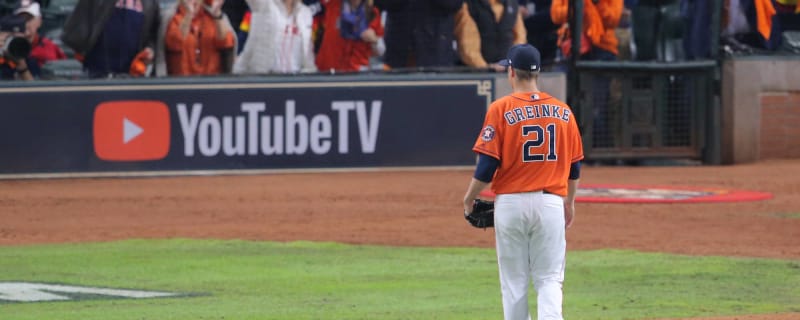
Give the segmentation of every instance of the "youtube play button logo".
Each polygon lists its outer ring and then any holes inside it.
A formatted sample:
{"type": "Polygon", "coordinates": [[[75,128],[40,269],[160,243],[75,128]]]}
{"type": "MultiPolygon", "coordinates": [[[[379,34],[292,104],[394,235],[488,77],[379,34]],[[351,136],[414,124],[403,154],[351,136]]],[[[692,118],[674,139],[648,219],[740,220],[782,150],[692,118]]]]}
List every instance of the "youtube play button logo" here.
{"type": "Polygon", "coordinates": [[[168,108],[162,101],[115,101],[101,103],[95,108],[93,129],[95,154],[101,159],[108,161],[142,161],[163,159],[169,153],[170,139],[170,120],[168,108]]]}

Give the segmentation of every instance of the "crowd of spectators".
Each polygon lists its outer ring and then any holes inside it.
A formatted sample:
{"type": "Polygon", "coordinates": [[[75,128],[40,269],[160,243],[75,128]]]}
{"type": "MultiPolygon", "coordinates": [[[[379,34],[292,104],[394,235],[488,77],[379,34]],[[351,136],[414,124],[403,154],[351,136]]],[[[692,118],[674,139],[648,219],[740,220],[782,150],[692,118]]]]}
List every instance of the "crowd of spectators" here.
{"type": "MultiPolygon", "coordinates": [[[[545,70],[558,70],[571,53],[569,0],[106,0],[102,1],[78,0],[69,14],[56,42],[41,34],[42,10],[54,1],[18,0],[13,11],[0,19],[0,74],[3,79],[32,79],[40,77],[42,67],[55,60],[72,59],[80,61],[85,77],[94,78],[236,74],[345,73],[372,70],[422,70],[436,68],[458,70],[503,71],[496,63],[513,44],[530,43],[540,49],[545,70]],[[20,38],[27,40],[28,47],[19,42],[20,38]]],[[[583,0],[580,58],[587,60],[675,61],[707,58],[711,56],[710,26],[713,0],[583,0]]],[[[797,50],[800,10],[797,0],[722,0],[720,47],[727,53],[797,50]]]]}

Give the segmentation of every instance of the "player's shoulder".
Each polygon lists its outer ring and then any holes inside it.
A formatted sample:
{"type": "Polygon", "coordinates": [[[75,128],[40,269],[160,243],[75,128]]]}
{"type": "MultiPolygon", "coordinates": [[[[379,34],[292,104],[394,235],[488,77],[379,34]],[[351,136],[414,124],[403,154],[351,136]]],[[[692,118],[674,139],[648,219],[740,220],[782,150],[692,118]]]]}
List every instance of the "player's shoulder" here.
{"type": "Polygon", "coordinates": [[[513,104],[513,99],[510,95],[506,95],[495,100],[489,105],[489,110],[502,110],[506,109],[509,105],[513,104]]]}

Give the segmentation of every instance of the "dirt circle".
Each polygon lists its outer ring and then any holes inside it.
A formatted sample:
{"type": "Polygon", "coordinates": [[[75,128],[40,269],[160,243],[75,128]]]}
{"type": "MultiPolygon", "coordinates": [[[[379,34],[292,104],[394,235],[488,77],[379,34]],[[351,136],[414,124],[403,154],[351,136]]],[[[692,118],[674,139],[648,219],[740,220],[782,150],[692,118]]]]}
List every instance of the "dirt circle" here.
{"type": "MultiPolygon", "coordinates": [[[[387,171],[118,179],[0,180],[0,245],[101,241],[135,238],[161,238],[182,237],[287,241],[296,240],[333,241],[346,243],[415,246],[469,246],[494,247],[494,233],[468,227],[461,216],[461,199],[471,176],[471,170],[387,171]]],[[[578,203],[575,225],[568,231],[568,250],[616,248],[695,255],[710,255],[800,259],[800,171],[800,160],[780,160],[733,166],[636,167],[584,167],[581,183],[600,183],[689,186],[769,192],[775,197],[766,201],[721,203],[623,204],[578,203]]],[[[765,317],[743,316],[712,319],[717,320],[777,320],[800,319],[800,313],[765,317]]]]}

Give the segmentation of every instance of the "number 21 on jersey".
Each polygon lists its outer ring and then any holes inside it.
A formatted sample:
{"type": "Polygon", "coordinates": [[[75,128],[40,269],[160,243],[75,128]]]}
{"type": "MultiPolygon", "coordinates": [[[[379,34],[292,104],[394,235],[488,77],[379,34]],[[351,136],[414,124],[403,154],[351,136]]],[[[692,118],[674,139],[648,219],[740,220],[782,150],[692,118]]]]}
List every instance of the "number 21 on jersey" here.
{"type": "Polygon", "coordinates": [[[556,124],[550,123],[543,128],[540,124],[528,125],[521,126],[522,135],[524,140],[522,153],[524,162],[556,161],[558,157],[556,153],[556,124]],[[547,154],[539,153],[534,153],[535,150],[539,150],[546,141],[548,145],[547,154]],[[547,136],[545,140],[545,135],[547,136]]]}

